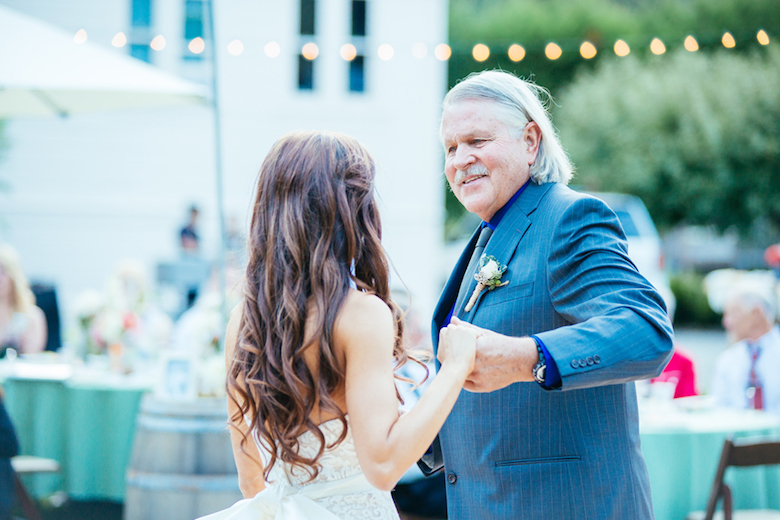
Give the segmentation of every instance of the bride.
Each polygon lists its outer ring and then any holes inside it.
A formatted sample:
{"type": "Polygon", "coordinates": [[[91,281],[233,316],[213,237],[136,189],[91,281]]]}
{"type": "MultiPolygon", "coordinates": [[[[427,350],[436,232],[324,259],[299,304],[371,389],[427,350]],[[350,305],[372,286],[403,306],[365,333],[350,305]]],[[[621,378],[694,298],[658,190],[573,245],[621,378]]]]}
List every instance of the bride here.
{"type": "Polygon", "coordinates": [[[402,345],[402,315],[389,296],[387,260],[381,245],[381,224],[374,196],[375,165],[367,152],[354,138],[334,133],[310,132],[285,135],[272,147],[261,168],[249,235],[249,257],[242,303],[232,312],[226,338],[231,436],[243,499],[228,509],[202,518],[210,520],[311,519],[395,519],[399,518],[389,493],[407,469],[425,453],[451,410],[474,363],[476,335],[468,328],[451,325],[442,331],[438,352],[441,368],[418,403],[407,414],[399,415],[399,400],[394,381],[394,370],[409,359],[402,345]]]}

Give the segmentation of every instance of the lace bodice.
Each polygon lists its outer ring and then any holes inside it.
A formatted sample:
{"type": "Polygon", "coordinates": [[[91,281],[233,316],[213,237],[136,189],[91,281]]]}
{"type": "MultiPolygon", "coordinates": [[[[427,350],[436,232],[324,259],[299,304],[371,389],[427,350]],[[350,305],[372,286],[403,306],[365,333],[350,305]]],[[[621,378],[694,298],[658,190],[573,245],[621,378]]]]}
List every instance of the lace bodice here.
{"type": "MultiPolygon", "coordinates": [[[[349,427],[344,440],[332,449],[326,449],[319,461],[321,466],[321,471],[314,480],[307,482],[309,474],[304,468],[294,467],[277,461],[269,475],[269,486],[287,484],[297,488],[328,482],[337,481],[361,476],[362,470],[358,461],[351,430],[349,427]]],[[[380,520],[398,520],[399,516],[389,493],[373,488],[369,490],[364,489],[358,492],[332,495],[316,500],[316,502],[343,520],[375,519],[380,520]]],[[[299,453],[307,457],[313,457],[319,449],[319,441],[310,431],[299,436],[299,453]]],[[[326,444],[330,445],[338,439],[342,430],[342,423],[336,419],[321,424],[320,428],[324,435],[326,444]]],[[[270,454],[263,442],[256,442],[265,466],[270,460],[270,454]]]]}

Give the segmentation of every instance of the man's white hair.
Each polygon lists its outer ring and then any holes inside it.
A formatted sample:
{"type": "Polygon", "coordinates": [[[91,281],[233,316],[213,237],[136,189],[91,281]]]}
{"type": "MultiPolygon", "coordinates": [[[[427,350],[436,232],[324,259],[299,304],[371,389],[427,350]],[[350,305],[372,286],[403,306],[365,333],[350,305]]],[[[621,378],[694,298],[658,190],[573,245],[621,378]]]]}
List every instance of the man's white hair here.
{"type": "Polygon", "coordinates": [[[485,71],[478,73],[473,73],[453,87],[445,97],[442,106],[444,110],[460,101],[469,100],[487,100],[500,104],[503,113],[502,120],[511,130],[515,137],[519,138],[527,124],[532,121],[538,123],[542,136],[537,157],[530,169],[531,178],[538,184],[555,182],[567,184],[572,177],[573,167],[558,138],[547,109],[551,100],[549,92],[544,88],[521,79],[510,73],[499,71],[485,71]]]}
{"type": "Polygon", "coordinates": [[[743,281],[736,284],[732,289],[730,294],[729,301],[739,304],[744,310],[749,311],[756,309],[760,311],[768,322],[774,323],[776,318],[776,308],[775,297],[771,289],[765,286],[761,286],[753,281],[747,282],[743,281]]]}

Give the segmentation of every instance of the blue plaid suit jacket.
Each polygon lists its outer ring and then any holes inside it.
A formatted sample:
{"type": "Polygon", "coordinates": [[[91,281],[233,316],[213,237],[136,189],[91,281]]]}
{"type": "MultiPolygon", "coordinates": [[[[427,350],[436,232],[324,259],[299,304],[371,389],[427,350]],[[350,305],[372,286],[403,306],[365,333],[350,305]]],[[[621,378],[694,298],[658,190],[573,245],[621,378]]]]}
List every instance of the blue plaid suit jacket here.
{"type": "MultiPolygon", "coordinates": [[[[452,519],[653,519],[648,475],[640,447],[634,380],[658,376],[673,353],[672,330],[662,299],[628,259],[626,238],[617,217],[602,201],[555,183],[539,185],[532,182],[502,218],[484,251],[509,267],[502,279],[509,285],[481,293],[473,310],[458,317],[481,327],[515,337],[537,334],[561,370],[562,389],[549,391],[534,383],[518,383],[491,393],[462,392],[439,437],[447,479],[448,518],[452,519]]],[[[433,317],[434,346],[438,341],[438,330],[452,307],[478,234],[474,234],[447,283],[433,317]]]]}

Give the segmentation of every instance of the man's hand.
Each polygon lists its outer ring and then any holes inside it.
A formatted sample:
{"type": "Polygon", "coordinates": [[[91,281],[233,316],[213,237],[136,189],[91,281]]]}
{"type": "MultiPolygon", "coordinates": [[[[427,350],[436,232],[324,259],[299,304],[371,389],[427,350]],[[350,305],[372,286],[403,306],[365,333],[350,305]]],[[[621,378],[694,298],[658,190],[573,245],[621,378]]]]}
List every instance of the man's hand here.
{"type": "Polygon", "coordinates": [[[476,356],[473,370],[467,378],[464,388],[472,392],[490,392],[504,388],[516,382],[533,382],[533,367],[538,363],[538,354],[535,341],[531,338],[525,337],[520,338],[507,336],[475,326],[453,317],[451,322],[455,325],[472,328],[478,332],[476,347],[476,356]]]}

